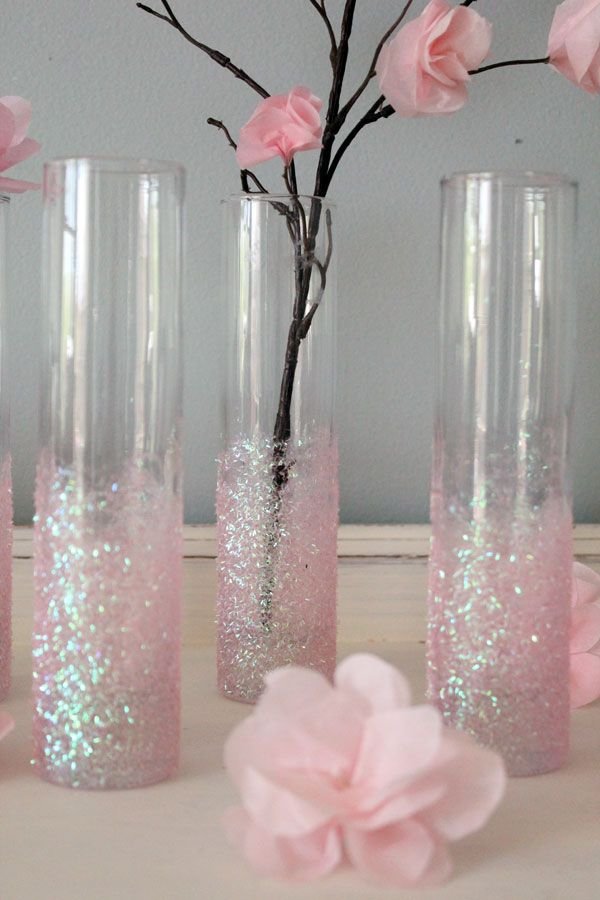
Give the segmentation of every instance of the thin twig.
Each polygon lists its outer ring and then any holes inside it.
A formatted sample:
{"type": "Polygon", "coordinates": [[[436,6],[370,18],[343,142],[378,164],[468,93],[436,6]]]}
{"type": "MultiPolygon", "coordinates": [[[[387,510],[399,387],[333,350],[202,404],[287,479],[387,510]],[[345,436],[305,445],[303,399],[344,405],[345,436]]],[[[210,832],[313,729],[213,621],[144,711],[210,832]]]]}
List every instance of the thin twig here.
{"type": "Polygon", "coordinates": [[[337,40],[328,14],[325,8],[325,4],[324,0],[308,0],[315,9],[323,21],[327,29],[331,45],[330,58],[331,65],[335,70],[335,60],[337,52],[337,40]]]}
{"type": "Polygon", "coordinates": [[[408,13],[414,1],[415,0],[407,0],[402,12],[390,28],[385,33],[378,44],[368,71],[363,81],[353,95],[342,108],[339,113],[336,125],[338,130],[342,127],[349,113],[363,93],[376,73],[376,68],[379,57],[383,48],[388,40],[402,22],[408,13]]]}
{"type": "Polygon", "coordinates": [[[394,110],[392,106],[388,105],[384,106],[385,98],[381,95],[364,115],[356,124],[339,146],[328,170],[327,187],[329,187],[334,174],[345,152],[363,128],[381,119],[387,118],[394,114],[394,110]]]}
{"type": "MultiPolygon", "coordinates": [[[[260,181],[257,177],[251,170],[245,168],[240,171],[242,190],[247,193],[250,193],[249,179],[253,181],[259,192],[265,194],[269,193],[266,187],[260,181]]],[[[237,150],[237,145],[228,129],[222,121],[209,116],[206,123],[212,126],[223,132],[230,147],[235,151],[237,150]]]]}
{"type": "Polygon", "coordinates": [[[167,0],[161,0],[163,6],[166,11],[166,15],[155,10],[140,1],[136,4],[138,8],[151,15],[166,22],[174,28],[191,44],[205,53],[215,62],[230,72],[237,78],[241,80],[257,93],[264,98],[270,96],[269,92],[242,69],[233,63],[230,58],[223,53],[195,39],[183,26],[176,16],[167,0]]]}
{"type": "Polygon", "coordinates": [[[491,64],[469,71],[470,76],[478,74],[499,68],[524,65],[545,64],[549,63],[549,57],[545,57],[543,58],[527,59],[509,60],[491,64]]]}

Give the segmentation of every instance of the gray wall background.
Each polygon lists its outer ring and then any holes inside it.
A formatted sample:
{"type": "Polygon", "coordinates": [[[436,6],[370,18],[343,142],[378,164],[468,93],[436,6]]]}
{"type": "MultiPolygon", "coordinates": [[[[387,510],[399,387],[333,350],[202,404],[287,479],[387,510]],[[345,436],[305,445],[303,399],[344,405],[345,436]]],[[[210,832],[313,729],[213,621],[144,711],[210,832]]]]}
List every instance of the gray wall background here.
{"type": "MultiPolygon", "coordinates": [[[[600,521],[600,424],[597,409],[600,386],[600,103],[545,67],[496,71],[473,80],[470,105],[451,118],[383,121],[364,131],[337,175],[330,196],[339,203],[339,424],[341,440],[341,513],[343,521],[402,522],[427,521],[432,407],[432,340],[435,324],[440,176],[456,170],[518,168],[563,171],[580,180],[578,402],[575,450],[576,517],[580,521],[600,521]]],[[[179,159],[188,169],[186,327],[186,521],[212,522],[218,427],[215,392],[222,336],[219,311],[220,197],[238,190],[237,166],[221,135],[204,124],[207,115],[223,118],[235,133],[253,110],[258,97],[169,29],[136,9],[134,0],[3,0],[1,94],[16,93],[32,99],[35,115],[30,134],[43,142],[42,157],[91,154],[145,156],[179,159]]],[[[171,0],[176,11],[193,35],[224,51],[275,94],[303,82],[325,99],[329,85],[326,37],[321,22],[307,0],[171,0]]],[[[12,275],[10,356],[13,379],[13,443],[16,522],[31,519],[37,424],[37,352],[39,337],[40,197],[26,194],[12,203],[12,275]]],[[[494,59],[543,55],[556,0],[480,0],[476,7],[495,23],[494,59]]],[[[348,85],[357,86],[368,66],[376,43],[401,8],[400,0],[359,0],[348,85]]],[[[306,153],[297,159],[305,192],[311,189],[316,155],[306,153]]],[[[16,169],[17,177],[38,177],[42,159],[34,159],[16,169]]],[[[261,174],[280,190],[278,169],[265,166],[261,174]]],[[[328,0],[331,14],[340,15],[344,0],[328,0]]]]}

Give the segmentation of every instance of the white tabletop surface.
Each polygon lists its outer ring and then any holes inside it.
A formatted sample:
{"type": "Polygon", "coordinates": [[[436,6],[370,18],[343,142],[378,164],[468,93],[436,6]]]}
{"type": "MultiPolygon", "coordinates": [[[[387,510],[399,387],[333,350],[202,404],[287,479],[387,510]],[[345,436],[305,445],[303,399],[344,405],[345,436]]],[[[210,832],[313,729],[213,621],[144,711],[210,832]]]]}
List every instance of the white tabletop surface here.
{"type": "MultiPolygon", "coordinates": [[[[30,686],[31,560],[15,559],[15,641],[14,684],[10,699],[3,705],[16,719],[17,729],[0,744],[0,900],[222,900],[291,900],[295,898],[351,900],[390,896],[446,898],[450,900],[495,900],[600,898],[600,702],[572,714],[572,756],[565,770],[542,777],[512,780],[502,806],[484,830],[454,846],[455,873],[446,887],[422,892],[392,892],[370,887],[348,869],[309,886],[289,886],[255,877],[226,842],[220,824],[221,814],[236,798],[222,767],[222,746],[227,733],[248,711],[248,707],[220,698],[215,691],[212,609],[215,581],[213,559],[186,559],[183,674],[183,750],[180,774],[174,780],[147,789],[119,792],[78,792],[42,783],[30,772],[30,686]]],[[[413,684],[417,699],[422,695],[424,667],[424,598],[426,567],[424,559],[367,559],[340,559],[340,657],[361,649],[375,652],[402,668],[413,684]]]]}

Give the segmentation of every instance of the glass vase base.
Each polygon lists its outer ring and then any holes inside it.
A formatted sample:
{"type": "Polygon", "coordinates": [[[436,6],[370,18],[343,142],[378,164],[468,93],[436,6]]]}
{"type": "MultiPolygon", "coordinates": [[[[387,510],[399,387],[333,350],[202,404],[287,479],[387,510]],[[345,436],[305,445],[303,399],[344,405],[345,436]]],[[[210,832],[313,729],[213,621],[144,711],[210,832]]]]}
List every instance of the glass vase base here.
{"type": "Polygon", "coordinates": [[[312,668],[331,678],[335,669],[338,493],[337,480],[338,461],[336,444],[328,436],[286,449],[287,480],[281,489],[274,487],[272,443],[243,441],[232,447],[220,458],[217,491],[219,588],[217,606],[218,631],[217,646],[218,687],[223,696],[249,703],[255,702],[264,688],[264,675],[278,667],[292,665],[312,668]]]}
{"type": "Polygon", "coordinates": [[[510,775],[542,774],[562,766],[567,756],[569,743],[569,627],[572,561],[572,519],[561,498],[556,498],[533,510],[523,511],[513,517],[487,515],[483,521],[467,520],[464,515],[434,508],[435,529],[431,552],[428,609],[428,694],[448,726],[469,732],[482,744],[502,754],[510,775]]]}
{"type": "Polygon", "coordinates": [[[37,512],[34,535],[36,597],[33,640],[34,702],[33,742],[36,771],[44,779],[64,786],[87,788],[133,788],[163,780],[176,770],[179,751],[180,695],[179,651],[181,562],[181,499],[173,496],[140,465],[124,471],[108,492],[85,492],[85,497],[73,475],[43,458],[38,468],[36,495],[37,512]]]}

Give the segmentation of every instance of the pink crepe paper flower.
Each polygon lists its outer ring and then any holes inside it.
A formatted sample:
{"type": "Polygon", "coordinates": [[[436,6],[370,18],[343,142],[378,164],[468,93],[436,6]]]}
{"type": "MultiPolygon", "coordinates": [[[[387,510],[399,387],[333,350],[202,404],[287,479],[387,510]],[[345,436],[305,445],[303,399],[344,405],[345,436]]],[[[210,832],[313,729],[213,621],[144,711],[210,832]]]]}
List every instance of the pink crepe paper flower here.
{"type": "Polygon", "coordinates": [[[236,155],[240,168],[248,168],[277,156],[282,157],[286,165],[290,164],[296,152],[321,148],[322,128],[320,118],[321,101],[307,88],[298,85],[287,94],[268,97],[260,103],[251,117],[241,130],[236,155]]]}
{"type": "Polygon", "coordinates": [[[576,708],[587,704],[600,697],[600,575],[582,564],[575,562],[573,568],[572,617],[570,645],[570,677],[571,707],[576,708]]]}
{"type": "Polygon", "coordinates": [[[431,0],[421,15],[400,29],[393,39],[385,45],[379,56],[376,69],[381,91],[398,114],[407,117],[446,114],[453,113],[462,107],[468,99],[466,84],[469,80],[469,71],[478,68],[489,53],[492,34],[492,25],[472,9],[462,6],[451,6],[443,0],[431,0]]]}
{"type": "Polygon", "coordinates": [[[358,654],[345,659],[337,668],[334,687],[316,671],[294,667],[277,669],[266,677],[266,689],[253,713],[231,732],[225,747],[225,766],[240,792],[242,805],[226,812],[225,824],[229,837],[259,874],[297,881],[313,880],[332,871],[345,860],[367,878],[391,886],[403,887],[438,883],[448,877],[452,865],[445,845],[481,828],[498,804],[505,788],[504,766],[498,755],[477,745],[469,736],[443,728],[440,713],[430,705],[410,706],[410,690],[405,678],[395,669],[374,655],[358,654]]]}
{"type": "MultiPolygon", "coordinates": [[[[16,96],[5,96],[0,98],[0,173],[35,154],[40,148],[40,143],[26,136],[31,117],[31,104],[23,98],[16,96]]],[[[39,184],[5,177],[0,175],[0,191],[15,193],[21,193],[27,190],[40,188],[39,184]]]]}
{"type": "Polygon", "coordinates": [[[14,722],[11,716],[4,712],[0,711],[0,740],[13,730],[14,726],[14,722]]]}
{"type": "Polygon", "coordinates": [[[600,93],[600,0],[566,0],[557,7],[550,30],[548,46],[548,55],[554,68],[578,86],[591,93],[600,93]]]}

